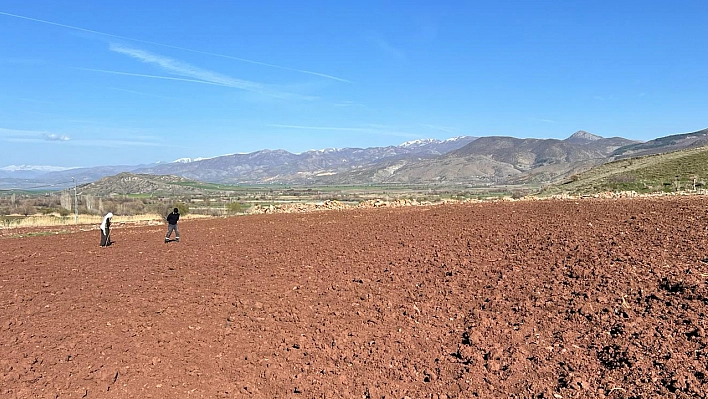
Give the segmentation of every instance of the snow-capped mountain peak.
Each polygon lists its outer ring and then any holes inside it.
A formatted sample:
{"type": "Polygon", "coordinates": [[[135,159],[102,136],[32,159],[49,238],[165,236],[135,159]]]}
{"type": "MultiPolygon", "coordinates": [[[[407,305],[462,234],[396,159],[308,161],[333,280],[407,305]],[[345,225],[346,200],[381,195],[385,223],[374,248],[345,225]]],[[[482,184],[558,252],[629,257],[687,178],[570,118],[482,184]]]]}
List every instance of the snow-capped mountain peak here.
{"type": "Polygon", "coordinates": [[[458,137],[454,137],[443,140],[442,142],[453,142],[461,140],[466,139],[469,137],[467,136],[456,136],[458,137]]]}
{"type": "Polygon", "coordinates": [[[313,153],[328,154],[340,152],[343,150],[340,148],[325,148],[323,149],[311,149],[304,152],[305,153],[313,153]]]}
{"type": "Polygon", "coordinates": [[[432,144],[439,143],[442,141],[435,139],[420,139],[418,140],[414,140],[405,142],[400,145],[400,147],[415,147],[432,144]]]}
{"type": "Polygon", "coordinates": [[[188,163],[195,162],[207,159],[210,159],[208,158],[190,158],[186,157],[188,158],[180,158],[176,160],[172,161],[172,163],[188,163]]]}

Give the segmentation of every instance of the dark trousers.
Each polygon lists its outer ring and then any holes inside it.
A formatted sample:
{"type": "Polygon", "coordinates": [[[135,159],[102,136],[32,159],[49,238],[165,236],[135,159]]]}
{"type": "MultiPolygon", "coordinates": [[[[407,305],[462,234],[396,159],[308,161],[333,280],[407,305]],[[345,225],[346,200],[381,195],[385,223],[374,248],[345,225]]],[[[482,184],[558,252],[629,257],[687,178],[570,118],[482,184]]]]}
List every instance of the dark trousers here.
{"type": "Polygon", "coordinates": [[[178,224],[168,224],[168,228],[165,239],[169,239],[173,231],[175,232],[175,237],[178,241],[179,239],[179,231],[177,225],[178,224]]]}
{"type": "Polygon", "coordinates": [[[106,229],[105,234],[103,230],[101,230],[101,237],[100,246],[105,247],[105,246],[109,246],[111,244],[110,237],[110,231],[108,227],[106,227],[106,229]]]}

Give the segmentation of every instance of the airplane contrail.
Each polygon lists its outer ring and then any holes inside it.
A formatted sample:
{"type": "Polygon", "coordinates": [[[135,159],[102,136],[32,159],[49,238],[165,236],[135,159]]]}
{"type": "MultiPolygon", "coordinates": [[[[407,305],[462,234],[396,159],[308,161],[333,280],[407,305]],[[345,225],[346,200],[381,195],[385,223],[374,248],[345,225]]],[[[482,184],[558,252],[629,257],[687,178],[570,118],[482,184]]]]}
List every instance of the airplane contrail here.
{"type": "Polygon", "coordinates": [[[108,70],[101,69],[85,68],[77,68],[77,69],[86,71],[99,72],[118,75],[140,77],[156,79],[171,80],[177,81],[197,83],[217,86],[228,87],[233,87],[226,84],[217,82],[195,79],[182,78],[165,76],[142,74],[108,70]]]}
{"type": "Polygon", "coordinates": [[[188,48],[160,43],[139,39],[117,35],[69,25],[15,14],[0,11],[0,15],[3,15],[45,24],[52,25],[74,30],[110,37],[137,42],[185,51],[206,55],[223,58],[274,68],[307,74],[347,83],[352,83],[351,81],[331,75],[307,70],[293,68],[237,57],[217,53],[209,52],[188,48]]]}
{"type": "Polygon", "coordinates": [[[84,68],[75,68],[80,70],[104,73],[118,75],[140,77],[153,79],[157,79],[197,83],[216,86],[235,88],[261,94],[276,98],[297,98],[305,100],[312,100],[317,97],[303,96],[291,93],[274,91],[257,84],[245,84],[241,81],[237,80],[228,80],[221,81],[184,78],[134,73],[102,69],[84,68]]]}

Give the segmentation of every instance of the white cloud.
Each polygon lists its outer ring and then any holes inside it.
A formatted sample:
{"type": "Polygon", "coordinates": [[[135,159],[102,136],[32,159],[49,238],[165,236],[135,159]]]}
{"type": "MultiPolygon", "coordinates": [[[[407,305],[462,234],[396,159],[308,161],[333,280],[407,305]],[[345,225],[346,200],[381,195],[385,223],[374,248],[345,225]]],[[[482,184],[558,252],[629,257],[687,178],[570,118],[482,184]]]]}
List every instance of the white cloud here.
{"type": "MultiPolygon", "coordinates": [[[[157,146],[166,147],[170,147],[161,142],[159,137],[147,135],[142,135],[126,134],[123,130],[118,130],[121,139],[117,140],[111,139],[73,139],[68,136],[44,131],[40,131],[9,129],[0,128],[0,141],[19,143],[35,143],[58,142],[64,142],[73,147],[106,147],[110,148],[129,147],[153,147],[157,146]]],[[[117,132],[112,130],[112,134],[117,132]]],[[[103,136],[98,133],[98,137],[103,136]]],[[[101,132],[101,129],[96,130],[101,132]]]]}
{"type": "Polygon", "coordinates": [[[0,128],[0,139],[9,142],[24,142],[29,143],[44,142],[48,141],[53,142],[62,142],[69,141],[72,139],[66,135],[62,135],[45,131],[22,130],[16,129],[10,129],[0,128]]]}
{"type": "Polygon", "coordinates": [[[50,141],[69,141],[70,139],[68,136],[64,135],[60,135],[52,133],[48,133],[44,135],[45,140],[50,141]]]}

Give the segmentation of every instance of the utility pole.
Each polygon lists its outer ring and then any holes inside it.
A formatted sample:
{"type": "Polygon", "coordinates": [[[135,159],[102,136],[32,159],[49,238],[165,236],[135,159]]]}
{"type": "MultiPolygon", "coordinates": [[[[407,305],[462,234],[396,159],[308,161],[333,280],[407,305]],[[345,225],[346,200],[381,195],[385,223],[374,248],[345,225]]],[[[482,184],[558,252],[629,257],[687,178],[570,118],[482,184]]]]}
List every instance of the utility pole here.
{"type": "Polygon", "coordinates": [[[77,191],[76,180],[73,176],[72,179],[73,183],[74,182],[74,198],[75,218],[75,224],[78,224],[78,202],[77,191]]]}

